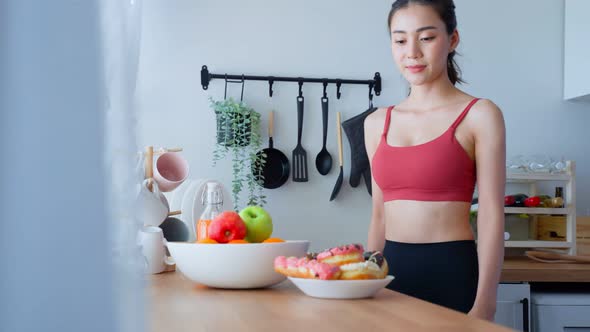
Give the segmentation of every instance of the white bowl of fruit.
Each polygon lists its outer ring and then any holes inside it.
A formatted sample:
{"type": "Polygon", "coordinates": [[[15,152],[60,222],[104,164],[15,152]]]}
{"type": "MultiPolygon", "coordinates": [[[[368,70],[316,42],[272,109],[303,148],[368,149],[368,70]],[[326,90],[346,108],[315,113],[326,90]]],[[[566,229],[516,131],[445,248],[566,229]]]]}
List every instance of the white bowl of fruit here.
{"type": "Polygon", "coordinates": [[[286,276],[275,271],[274,266],[274,259],[279,256],[302,256],[306,254],[310,244],[307,240],[293,241],[286,241],[272,236],[272,220],[267,212],[259,207],[248,207],[238,213],[229,210],[224,212],[211,221],[208,227],[208,236],[196,243],[176,242],[168,242],[167,246],[178,270],[191,281],[215,288],[240,289],[260,288],[269,287],[285,280],[286,276]]]}

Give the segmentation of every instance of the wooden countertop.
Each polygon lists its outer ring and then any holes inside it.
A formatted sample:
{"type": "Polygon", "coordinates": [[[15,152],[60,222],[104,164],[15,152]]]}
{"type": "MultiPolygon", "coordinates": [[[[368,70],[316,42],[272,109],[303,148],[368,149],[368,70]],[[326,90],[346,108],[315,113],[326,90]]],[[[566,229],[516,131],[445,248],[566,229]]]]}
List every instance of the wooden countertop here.
{"type": "Polygon", "coordinates": [[[308,297],[301,292],[288,280],[272,288],[256,290],[226,290],[214,289],[192,283],[179,272],[169,272],[151,276],[151,284],[147,295],[151,303],[148,313],[153,332],[180,331],[253,331],[257,332],[270,331],[434,331],[442,332],[449,331],[509,331],[511,330],[489,322],[472,318],[464,314],[454,311],[386,289],[381,290],[375,298],[355,300],[331,300],[308,297]]]}
{"type": "Polygon", "coordinates": [[[511,257],[505,259],[501,276],[501,282],[590,282],[590,264],[570,263],[544,263],[535,261],[527,257],[511,257]]]}

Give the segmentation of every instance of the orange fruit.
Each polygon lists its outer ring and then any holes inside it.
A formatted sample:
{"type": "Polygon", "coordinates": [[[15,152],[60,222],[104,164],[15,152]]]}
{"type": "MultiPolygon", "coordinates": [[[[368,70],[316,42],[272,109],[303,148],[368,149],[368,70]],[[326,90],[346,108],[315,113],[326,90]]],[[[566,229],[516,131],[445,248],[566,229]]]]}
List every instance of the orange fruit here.
{"type": "Polygon", "coordinates": [[[286,241],[280,238],[269,238],[265,240],[264,239],[263,243],[277,243],[284,242],[286,241]]]}
{"type": "Polygon", "coordinates": [[[204,238],[206,239],[199,240],[195,243],[204,244],[217,244],[218,242],[214,240],[209,238],[204,238]]]}
{"type": "Polygon", "coordinates": [[[250,243],[244,240],[231,240],[233,241],[229,241],[228,244],[245,244],[250,243]]]}

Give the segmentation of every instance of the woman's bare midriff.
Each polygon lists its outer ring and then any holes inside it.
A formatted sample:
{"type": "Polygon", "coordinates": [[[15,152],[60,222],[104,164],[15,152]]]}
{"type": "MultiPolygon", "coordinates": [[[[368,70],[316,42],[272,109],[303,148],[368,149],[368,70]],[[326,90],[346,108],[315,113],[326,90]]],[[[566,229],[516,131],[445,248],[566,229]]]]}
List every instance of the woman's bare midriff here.
{"type": "Polygon", "coordinates": [[[385,236],[386,240],[409,243],[424,243],[441,242],[461,240],[472,240],[474,238],[469,221],[470,203],[466,202],[450,202],[399,200],[395,200],[384,203],[385,231],[385,236]]]}

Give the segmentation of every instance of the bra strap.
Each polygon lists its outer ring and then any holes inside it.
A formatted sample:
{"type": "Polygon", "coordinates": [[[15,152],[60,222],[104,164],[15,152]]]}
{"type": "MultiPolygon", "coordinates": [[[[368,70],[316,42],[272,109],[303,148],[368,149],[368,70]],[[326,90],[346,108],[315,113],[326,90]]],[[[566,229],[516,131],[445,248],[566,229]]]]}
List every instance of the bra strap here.
{"type": "Polygon", "coordinates": [[[451,127],[455,130],[458,126],[460,124],[471,108],[480,98],[474,98],[466,107],[464,110],[455,121],[452,125],[451,127]]]}
{"type": "Polygon", "coordinates": [[[387,110],[385,122],[383,131],[382,135],[387,135],[390,123],[391,116],[391,112],[394,107],[395,106],[390,106],[387,110]]]}

